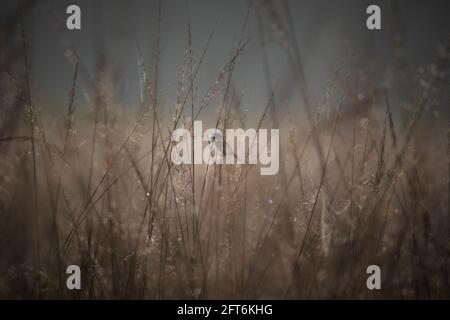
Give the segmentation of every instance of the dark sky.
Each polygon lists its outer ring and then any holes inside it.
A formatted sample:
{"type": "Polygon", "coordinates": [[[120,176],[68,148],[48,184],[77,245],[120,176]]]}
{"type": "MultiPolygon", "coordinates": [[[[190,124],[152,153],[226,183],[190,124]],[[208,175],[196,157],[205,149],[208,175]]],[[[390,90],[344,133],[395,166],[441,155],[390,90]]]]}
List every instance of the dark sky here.
{"type": "MultiPolygon", "coordinates": [[[[104,48],[108,63],[117,71],[120,87],[117,97],[125,106],[136,107],[139,97],[139,83],[137,63],[137,42],[140,47],[147,66],[152,65],[154,49],[158,3],[154,1],[123,0],[81,1],[41,0],[26,15],[26,30],[31,40],[31,53],[33,93],[40,108],[65,108],[74,67],[66,53],[69,46],[73,44],[90,73],[95,74],[95,64],[99,49],[104,48]],[[82,12],[82,31],[69,31],[65,29],[66,7],[70,4],[80,5],[82,12]]],[[[354,47],[363,64],[366,57],[371,59],[375,76],[382,78],[386,76],[386,67],[390,62],[394,34],[393,29],[392,1],[372,1],[350,0],[341,1],[306,0],[302,1],[288,1],[304,65],[306,78],[314,101],[318,100],[325,90],[327,83],[343,57],[348,43],[354,47]],[[369,4],[378,4],[382,11],[382,31],[368,31],[365,26],[366,15],[365,10],[369,4]]],[[[187,7],[189,7],[192,30],[194,58],[196,63],[217,20],[216,30],[198,77],[199,93],[203,94],[229,59],[236,46],[245,16],[250,2],[233,0],[206,0],[184,1],[167,0],[162,2],[160,95],[165,108],[173,108],[187,42],[187,7]]],[[[399,1],[400,21],[406,43],[406,58],[413,69],[431,62],[436,56],[436,45],[449,37],[449,1],[399,1]]],[[[241,57],[233,79],[233,85],[242,93],[244,107],[254,110],[263,110],[268,94],[263,69],[262,53],[255,14],[251,10],[246,36],[250,40],[241,57]]],[[[285,53],[277,41],[276,30],[271,32],[272,23],[267,12],[262,15],[268,37],[267,41],[270,69],[273,80],[288,81],[290,69],[285,53]]],[[[81,89],[77,94],[77,104],[82,105],[89,101],[85,98],[91,91],[85,80],[81,79],[81,89]]],[[[2,20],[17,6],[17,1],[4,0],[0,3],[2,20]]]]}

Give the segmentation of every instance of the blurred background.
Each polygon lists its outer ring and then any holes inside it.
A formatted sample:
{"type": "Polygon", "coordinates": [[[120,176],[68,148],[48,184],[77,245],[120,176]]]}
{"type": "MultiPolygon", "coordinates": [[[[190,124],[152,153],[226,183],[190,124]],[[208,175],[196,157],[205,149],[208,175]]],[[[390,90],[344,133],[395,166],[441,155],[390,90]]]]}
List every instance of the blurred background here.
{"type": "Polygon", "coordinates": [[[170,299],[323,298],[366,299],[391,298],[440,299],[450,297],[449,126],[449,67],[450,5],[448,1],[291,1],[287,0],[221,1],[60,1],[7,0],[0,3],[0,298],[133,299],[170,299]],[[170,133],[179,126],[190,129],[194,120],[204,120],[203,128],[280,128],[280,172],[274,176],[260,176],[258,165],[172,165],[170,133]],[[82,269],[82,290],[67,290],[65,268],[74,263],[82,269]],[[81,7],[81,30],[66,30],[66,7],[72,3],[81,7]],[[368,290],[366,268],[374,263],[382,269],[382,290],[368,290]],[[381,8],[381,30],[366,29],[366,7],[375,3],[381,8]]]}
{"type": "MultiPolygon", "coordinates": [[[[400,74],[389,69],[398,59],[402,60],[408,78],[416,75],[418,67],[422,66],[434,56],[437,44],[448,41],[448,3],[444,1],[378,1],[382,14],[382,30],[370,31],[366,28],[366,9],[372,2],[344,0],[340,2],[318,1],[293,1],[288,3],[288,21],[285,5],[276,1],[249,2],[245,1],[166,1],[161,7],[160,80],[159,88],[166,108],[174,107],[177,83],[186,50],[188,14],[190,18],[192,37],[192,50],[195,61],[200,58],[210,34],[214,31],[208,51],[197,77],[199,93],[204,94],[210,84],[226,63],[236,46],[249,6],[254,6],[248,20],[245,35],[249,41],[239,58],[240,67],[235,70],[233,85],[241,91],[245,91],[246,105],[252,110],[262,112],[270,92],[266,88],[264,65],[267,59],[273,83],[290,84],[295,76],[291,67],[284,48],[293,35],[298,45],[312,101],[319,101],[330,79],[350,47],[357,52],[360,66],[370,71],[369,78],[397,89],[401,80],[400,74]],[[267,57],[263,57],[262,42],[265,47],[267,57]]],[[[39,1],[28,6],[25,0],[24,24],[27,31],[30,64],[36,103],[43,108],[58,111],[58,106],[65,103],[73,72],[72,47],[76,50],[88,74],[93,75],[98,63],[98,51],[102,52],[114,71],[117,78],[116,99],[133,109],[139,102],[139,77],[137,60],[140,52],[145,63],[150,64],[155,51],[155,38],[158,16],[158,3],[154,1],[114,1],[78,1],[82,14],[82,31],[72,31],[66,29],[66,8],[73,2],[67,1],[39,1]]],[[[18,5],[17,1],[6,1],[2,4],[1,19],[6,22],[14,13],[18,5]]],[[[289,97],[279,97],[298,111],[299,96],[292,88],[289,97]]],[[[87,103],[81,90],[76,93],[78,103],[83,106],[87,103]]],[[[17,33],[9,39],[7,46],[11,47],[21,39],[17,33]]],[[[78,82],[89,93],[91,89],[83,76],[78,82]]]]}

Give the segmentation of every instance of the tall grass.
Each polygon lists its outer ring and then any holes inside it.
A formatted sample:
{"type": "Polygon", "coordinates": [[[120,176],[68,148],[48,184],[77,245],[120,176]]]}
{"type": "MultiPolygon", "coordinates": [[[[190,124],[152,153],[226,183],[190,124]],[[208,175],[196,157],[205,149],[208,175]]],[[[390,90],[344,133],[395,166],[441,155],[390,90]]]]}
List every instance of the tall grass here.
{"type": "Polygon", "coordinates": [[[163,109],[159,89],[161,22],[161,2],[159,8],[153,65],[146,66],[139,48],[140,107],[134,115],[110,98],[109,85],[114,86],[114,80],[105,52],[99,52],[96,74],[90,75],[73,47],[73,76],[65,112],[56,122],[34,105],[28,58],[27,33],[22,18],[31,2],[25,4],[2,23],[1,47],[7,49],[1,63],[2,106],[0,122],[0,297],[7,298],[154,299],[183,298],[450,298],[449,258],[450,230],[449,197],[449,163],[448,124],[439,113],[448,90],[447,80],[449,52],[441,45],[429,70],[420,74],[421,82],[409,81],[408,105],[391,105],[390,90],[370,81],[368,71],[361,68],[352,49],[343,58],[320,101],[316,104],[311,99],[288,3],[284,1],[282,5],[253,3],[248,10],[236,46],[204,97],[197,92],[197,77],[214,35],[213,27],[198,61],[194,61],[190,21],[186,38],[185,57],[178,84],[175,110],[163,109]],[[208,120],[219,129],[248,126],[240,96],[233,87],[233,73],[249,40],[246,36],[249,15],[257,16],[259,40],[264,61],[266,88],[269,98],[263,112],[256,116],[258,127],[281,128],[280,171],[276,176],[260,176],[258,165],[174,165],[170,159],[171,149],[170,132],[179,127],[192,128],[194,120],[202,118],[206,109],[217,109],[217,118],[208,120]],[[279,93],[284,85],[273,79],[266,50],[268,23],[282,31],[277,34],[295,75],[292,90],[301,93],[301,107],[295,115],[308,121],[289,118],[279,107],[279,93]],[[93,102],[87,120],[79,120],[76,96],[80,76],[92,79],[93,102]],[[382,291],[368,291],[366,285],[366,267],[372,264],[380,265],[382,272],[382,291]],[[82,272],[82,290],[67,291],[65,268],[72,264],[80,265],[82,272]],[[14,46],[14,35],[20,35],[20,45],[14,46]]]}

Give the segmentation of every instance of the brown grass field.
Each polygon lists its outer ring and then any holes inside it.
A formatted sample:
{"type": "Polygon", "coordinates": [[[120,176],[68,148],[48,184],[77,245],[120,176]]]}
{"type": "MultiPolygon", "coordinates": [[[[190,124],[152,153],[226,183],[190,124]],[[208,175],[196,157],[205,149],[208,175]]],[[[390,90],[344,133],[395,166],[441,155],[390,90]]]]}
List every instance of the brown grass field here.
{"type": "MultiPolygon", "coordinates": [[[[233,85],[233,76],[248,42],[262,39],[247,39],[248,16],[266,17],[267,6],[255,2],[250,6],[234,48],[204,95],[197,91],[197,74],[209,49],[209,39],[201,39],[205,49],[192,55],[191,41],[196,35],[189,30],[185,36],[184,58],[177,82],[176,106],[166,106],[159,90],[160,52],[159,42],[165,31],[159,29],[145,41],[154,41],[154,53],[148,64],[140,57],[141,100],[137,109],[128,108],[114,99],[115,78],[105,52],[98,52],[96,72],[89,73],[74,47],[71,52],[72,76],[65,106],[59,106],[57,114],[34,104],[35,91],[30,63],[29,33],[23,21],[23,14],[34,2],[22,1],[20,8],[1,21],[0,116],[0,298],[129,299],[376,299],[384,298],[450,299],[450,254],[448,78],[450,53],[447,44],[437,44],[433,61],[423,61],[424,68],[403,79],[405,90],[401,93],[370,78],[370,72],[361,61],[361,53],[349,46],[321,98],[315,102],[308,93],[309,85],[302,68],[301,45],[292,39],[289,20],[283,24],[281,45],[295,72],[289,89],[266,71],[266,104],[251,114],[246,112],[242,94],[233,85]],[[258,165],[174,165],[170,159],[171,150],[170,133],[176,128],[190,128],[195,119],[216,128],[280,128],[280,169],[277,175],[261,176],[258,165]],[[366,287],[366,267],[372,264],[380,265],[382,272],[382,290],[369,291],[366,287]],[[66,266],[78,264],[82,271],[82,290],[66,290],[66,266]],[[282,91],[296,91],[300,97],[295,111],[285,111],[282,91]],[[82,78],[90,78],[90,103],[83,106],[77,95],[82,78]],[[406,104],[391,97],[401,95],[406,104]]],[[[263,40],[270,28],[264,25],[278,23],[264,18],[255,26],[263,40]]],[[[393,56],[392,71],[401,70],[401,58],[393,56]]],[[[281,1],[271,9],[283,8],[281,1]]],[[[159,27],[161,12],[154,23],[159,27]]],[[[261,53],[266,48],[261,40],[261,53]]]]}

